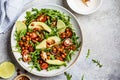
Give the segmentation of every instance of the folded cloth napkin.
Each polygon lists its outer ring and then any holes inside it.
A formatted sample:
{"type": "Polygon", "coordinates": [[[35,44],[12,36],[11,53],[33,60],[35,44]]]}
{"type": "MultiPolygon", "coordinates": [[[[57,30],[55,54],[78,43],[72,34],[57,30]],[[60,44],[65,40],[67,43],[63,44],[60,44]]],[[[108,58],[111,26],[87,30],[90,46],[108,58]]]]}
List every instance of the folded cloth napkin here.
{"type": "Polygon", "coordinates": [[[33,0],[0,0],[0,33],[4,33],[11,27],[12,27],[13,24],[20,14],[25,4],[33,0]]]}

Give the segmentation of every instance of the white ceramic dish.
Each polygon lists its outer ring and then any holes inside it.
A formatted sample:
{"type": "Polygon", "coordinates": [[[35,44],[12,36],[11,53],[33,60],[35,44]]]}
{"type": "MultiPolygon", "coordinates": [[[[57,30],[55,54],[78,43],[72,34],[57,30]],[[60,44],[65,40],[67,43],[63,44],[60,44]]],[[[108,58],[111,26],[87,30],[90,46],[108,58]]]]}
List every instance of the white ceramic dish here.
{"type": "Polygon", "coordinates": [[[102,3],[102,0],[92,0],[88,1],[88,6],[85,5],[82,1],[83,0],[66,0],[67,2],[67,3],[71,9],[75,12],[79,14],[86,15],[93,13],[99,9],[102,3]]]}
{"type": "MultiPolygon", "coordinates": [[[[16,42],[14,34],[16,29],[16,26],[14,25],[11,36],[11,46],[13,51],[13,53],[15,57],[15,58],[22,67],[29,72],[35,75],[39,76],[48,77],[55,76],[62,73],[67,70],[70,66],[74,64],[78,57],[79,57],[82,45],[81,43],[81,46],[78,52],[74,53],[76,54],[72,56],[72,60],[68,63],[66,67],[62,66],[64,67],[60,67],[60,69],[59,69],[48,71],[45,70],[39,71],[35,69],[34,68],[31,72],[31,68],[28,66],[31,66],[21,60],[20,62],[18,59],[18,58],[22,57],[20,53],[16,52],[14,52],[16,49],[14,46],[16,45],[16,42]]],[[[81,37],[80,38],[79,40],[83,43],[82,33],[80,27],[80,26],[74,15],[70,12],[64,8],[60,6],[51,4],[43,4],[45,5],[41,5],[37,6],[39,5],[32,7],[31,7],[27,10],[21,14],[21,16],[16,20],[19,21],[24,20],[25,19],[26,11],[28,11],[32,9],[33,8],[42,9],[40,8],[45,8],[59,10],[57,11],[63,12],[67,15],[71,16],[71,22],[73,25],[74,26],[73,29],[75,29],[77,35],[81,37]]]]}

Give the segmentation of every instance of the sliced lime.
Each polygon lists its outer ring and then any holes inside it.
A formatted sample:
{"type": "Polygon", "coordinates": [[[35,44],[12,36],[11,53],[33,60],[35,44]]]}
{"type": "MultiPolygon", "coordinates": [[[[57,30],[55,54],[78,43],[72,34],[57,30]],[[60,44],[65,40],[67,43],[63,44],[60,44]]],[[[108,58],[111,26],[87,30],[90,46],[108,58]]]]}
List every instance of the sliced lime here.
{"type": "Polygon", "coordinates": [[[19,34],[22,30],[26,30],[27,28],[25,24],[21,21],[17,21],[15,24],[15,26],[17,27],[17,31],[19,34]]]}
{"type": "Polygon", "coordinates": [[[58,20],[57,23],[57,28],[59,33],[61,33],[65,31],[66,27],[65,23],[61,20],[58,20]]]}
{"type": "Polygon", "coordinates": [[[9,78],[13,75],[15,71],[15,67],[13,63],[6,61],[8,62],[2,62],[4,63],[0,64],[0,77],[5,78],[9,78]]]}

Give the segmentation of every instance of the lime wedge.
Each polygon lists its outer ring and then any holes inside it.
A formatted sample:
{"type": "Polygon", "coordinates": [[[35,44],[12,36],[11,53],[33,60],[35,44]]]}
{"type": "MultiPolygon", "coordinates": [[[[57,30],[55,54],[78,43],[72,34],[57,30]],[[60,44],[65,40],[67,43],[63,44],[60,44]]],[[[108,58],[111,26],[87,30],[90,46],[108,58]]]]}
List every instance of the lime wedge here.
{"type": "Polygon", "coordinates": [[[65,25],[65,24],[62,20],[58,20],[57,23],[57,29],[60,29],[64,27],[65,25]]]}
{"type": "Polygon", "coordinates": [[[58,20],[57,23],[57,28],[59,33],[61,33],[65,31],[66,27],[65,23],[61,20],[58,20]]]}
{"type": "Polygon", "coordinates": [[[15,67],[13,63],[9,62],[2,62],[4,63],[0,64],[0,77],[5,78],[9,78],[13,75],[15,71],[15,67]]]}
{"type": "Polygon", "coordinates": [[[17,21],[15,24],[15,26],[17,27],[17,31],[19,34],[22,30],[26,30],[27,28],[25,24],[21,21],[17,21]]]}

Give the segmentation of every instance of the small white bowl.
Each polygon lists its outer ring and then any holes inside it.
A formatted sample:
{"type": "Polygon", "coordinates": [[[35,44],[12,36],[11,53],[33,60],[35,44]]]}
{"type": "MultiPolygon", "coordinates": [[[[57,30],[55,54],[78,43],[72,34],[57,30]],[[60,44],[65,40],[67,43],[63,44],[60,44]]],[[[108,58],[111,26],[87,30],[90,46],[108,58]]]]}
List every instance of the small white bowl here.
{"type": "Polygon", "coordinates": [[[87,3],[88,6],[85,5],[82,1],[83,0],[67,0],[67,3],[71,9],[75,12],[79,14],[86,15],[93,13],[99,9],[102,3],[102,0],[91,0],[87,2],[88,4],[87,3]]]}

